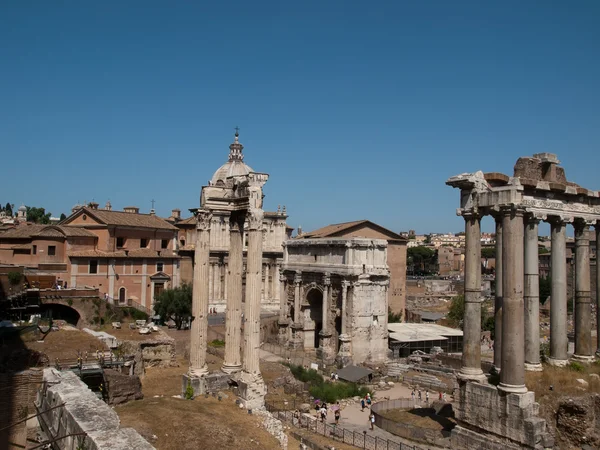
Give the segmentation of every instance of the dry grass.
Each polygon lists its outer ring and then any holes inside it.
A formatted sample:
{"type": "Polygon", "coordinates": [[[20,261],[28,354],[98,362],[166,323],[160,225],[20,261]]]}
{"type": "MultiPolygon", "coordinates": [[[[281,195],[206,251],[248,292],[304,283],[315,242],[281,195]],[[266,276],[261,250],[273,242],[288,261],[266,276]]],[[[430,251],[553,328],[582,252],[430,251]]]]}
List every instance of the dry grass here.
{"type": "Polygon", "coordinates": [[[590,377],[591,373],[600,375],[600,364],[592,364],[583,366],[583,372],[578,372],[567,367],[561,368],[545,365],[542,372],[526,372],[526,384],[529,390],[534,391],[538,402],[542,399],[549,397],[561,397],[567,395],[582,395],[585,393],[600,393],[600,380],[594,377],[590,377]],[[583,379],[589,383],[588,389],[583,388],[581,384],[576,381],[578,379],[583,379]],[[552,385],[552,390],[549,389],[552,385]]]}
{"type": "Polygon", "coordinates": [[[239,409],[231,397],[221,402],[212,397],[206,398],[200,397],[192,401],[168,397],[150,397],[115,408],[120,417],[122,426],[134,428],[159,450],[214,449],[276,449],[280,447],[276,439],[265,431],[260,424],[260,418],[254,415],[250,415],[244,410],[239,409]]]}
{"type": "Polygon", "coordinates": [[[107,350],[106,346],[98,339],[87,333],[74,329],[62,329],[59,331],[53,331],[48,334],[42,343],[28,339],[26,335],[24,339],[26,348],[45,353],[48,357],[51,365],[57,358],[61,360],[69,360],[76,359],[78,351],[84,352],[86,351],[91,354],[98,350],[107,350]]]}
{"type": "Polygon", "coordinates": [[[449,430],[454,427],[455,423],[451,420],[447,418],[436,416],[434,408],[419,408],[417,409],[409,410],[397,409],[385,411],[379,414],[382,416],[393,421],[421,428],[440,431],[444,430],[449,430]]]}

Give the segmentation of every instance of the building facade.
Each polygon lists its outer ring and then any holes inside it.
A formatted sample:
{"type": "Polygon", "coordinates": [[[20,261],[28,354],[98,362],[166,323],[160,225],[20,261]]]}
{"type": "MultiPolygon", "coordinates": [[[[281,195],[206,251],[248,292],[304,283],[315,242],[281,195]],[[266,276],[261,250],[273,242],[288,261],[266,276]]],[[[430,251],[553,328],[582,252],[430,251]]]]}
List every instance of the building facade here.
{"type": "Polygon", "coordinates": [[[387,360],[388,336],[387,328],[388,306],[388,291],[390,284],[390,273],[386,262],[388,245],[387,240],[359,238],[325,238],[319,239],[294,239],[285,242],[283,268],[281,280],[282,298],[279,322],[279,338],[281,343],[292,348],[301,348],[306,351],[315,351],[318,357],[327,365],[335,363],[341,366],[366,363],[379,364],[387,360]]]}

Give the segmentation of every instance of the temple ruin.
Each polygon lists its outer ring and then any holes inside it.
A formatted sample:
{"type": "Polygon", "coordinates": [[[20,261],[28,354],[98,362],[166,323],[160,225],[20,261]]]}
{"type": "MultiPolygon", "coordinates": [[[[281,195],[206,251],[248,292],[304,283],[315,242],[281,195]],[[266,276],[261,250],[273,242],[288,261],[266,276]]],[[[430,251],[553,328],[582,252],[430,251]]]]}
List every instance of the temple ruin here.
{"type": "Polygon", "coordinates": [[[560,367],[568,364],[567,308],[566,228],[569,223],[574,226],[576,255],[575,332],[575,351],[571,358],[580,362],[594,361],[594,347],[591,336],[590,256],[588,232],[590,225],[595,226],[596,236],[600,240],[600,192],[583,188],[567,179],[555,154],[541,153],[517,160],[512,177],[499,173],[466,173],[452,177],[445,183],[460,190],[460,207],[456,213],[465,219],[466,244],[465,255],[465,304],[462,366],[458,375],[460,383],[456,415],[459,424],[452,432],[452,443],[457,448],[552,448],[552,440],[546,429],[546,422],[537,416],[539,406],[525,384],[525,370],[543,370],[540,362],[538,262],[538,224],[543,220],[551,225],[551,271],[550,348],[549,363],[560,367]],[[481,368],[481,305],[480,220],[487,215],[493,216],[496,223],[496,275],[494,369],[501,376],[498,387],[489,384],[481,368]]]}
{"type": "Polygon", "coordinates": [[[189,372],[183,376],[183,386],[192,385],[195,395],[207,392],[209,380],[206,359],[207,350],[210,276],[210,246],[213,215],[229,221],[229,252],[228,259],[225,358],[222,370],[238,383],[238,394],[248,409],[262,408],[264,404],[265,387],[259,368],[260,322],[262,280],[263,242],[263,187],[268,179],[268,174],[255,172],[243,163],[243,147],[239,142],[239,134],[236,130],[234,143],[230,145],[229,163],[226,178],[202,187],[200,208],[192,210],[196,219],[196,240],[194,250],[192,321],[189,372]],[[245,315],[242,314],[243,277],[244,273],[243,250],[244,228],[247,233],[247,249],[245,279],[245,315]],[[242,316],[244,335],[244,349],[242,361],[242,316]]]}

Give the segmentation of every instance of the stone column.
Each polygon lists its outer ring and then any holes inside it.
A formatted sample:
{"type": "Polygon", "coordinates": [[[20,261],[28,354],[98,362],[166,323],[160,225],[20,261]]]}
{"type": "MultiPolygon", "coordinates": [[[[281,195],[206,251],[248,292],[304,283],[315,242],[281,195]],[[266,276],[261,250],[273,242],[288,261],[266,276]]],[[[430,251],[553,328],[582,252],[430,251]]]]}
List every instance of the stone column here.
{"type": "Polygon", "coordinates": [[[525,220],[525,232],[524,243],[525,257],[524,278],[525,286],[524,299],[525,303],[524,307],[525,315],[525,370],[530,371],[542,371],[542,366],[540,360],[539,312],[539,265],[538,242],[538,228],[539,220],[529,214],[525,220]]]}
{"type": "Polygon", "coordinates": [[[214,302],[215,297],[214,296],[214,263],[210,263],[209,266],[209,280],[208,285],[209,283],[209,302],[214,302]]]}
{"type": "Polygon", "coordinates": [[[576,301],[574,326],[575,332],[575,350],[574,359],[586,362],[592,361],[594,359],[593,355],[591,333],[591,297],[590,268],[589,231],[589,227],[587,223],[581,220],[576,220],[574,224],[575,232],[575,268],[576,272],[575,301],[576,301]]]}
{"type": "Polygon", "coordinates": [[[336,358],[336,362],[339,366],[343,367],[352,362],[352,356],[351,339],[348,333],[348,328],[347,319],[348,321],[347,301],[349,282],[343,279],[341,287],[342,304],[341,313],[341,333],[339,336],[339,350],[336,358]]]}
{"type": "Polygon", "coordinates": [[[224,362],[222,368],[223,372],[228,373],[234,373],[242,369],[241,358],[241,336],[242,294],[243,282],[242,278],[243,262],[243,253],[242,240],[243,222],[233,216],[230,220],[230,241],[228,267],[227,284],[226,331],[224,362]]]}
{"type": "Polygon", "coordinates": [[[282,270],[280,270],[279,275],[280,304],[279,315],[279,322],[287,322],[287,306],[286,283],[287,280],[282,270]]]}
{"type": "Polygon", "coordinates": [[[300,309],[300,290],[302,282],[302,272],[297,271],[295,275],[294,282],[295,289],[294,294],[294,324],[300,325],[301,312],[300,309]]]}
{"type": "Polygon", "coordinates": [[[329,304],[329,293],[331,281],[330,280],[330,276],[327,272],[324,276],[323,282],[324,288],[323,292],[322,311],[322,334],[328,334],[329,332],[328,314],[329,304]]]}
{"type": "Polygon", "coordinates": [[[495,246],[496,251],[495,274],[495,305],[494,312],[495,326],[494,349],[494,359],[493,370],[498,373],[501,371],[501,362],[502,358],[501,354],[502,342],[502,294],[503,272],[502,268],[503,260],[503,255],[502,248],[503,238],[502,217],[498,214],[495,218],[496,224],[496,233],[495,237],[496,241],[495,246]]]}
{"type": "Polygon", "coordinates": [[[568,349],[567,326],[567,285],[566,250],[566,225],[563,219],[559,218],[555,218],[550,221],[551,225],[551,297],[550,320],[550,356],[548,360],[549,364],[559,366],[565,366],[568,361],[567,353],[568,349]]]}
{"type": "Polygon", "coordinates": [[[523,393],[528,392],[525,384],[524,349],[525,340],[524,331],[524,302],[523,293],[524,271],[524,253],[523,248],[524,238],[523,227],[524,223],[523,219],[524,211],[517,207],[502,208],[503,220],[503,306],[502,357],[499,389],[505,392],[514,393],[523,393]]]}
{"type": "Polygon", "coordinates": [[[265,271],[264,292],[264,297],[265,301],[267,301],[271,298],[270,293],[269,283],[270,271],[270,266],[267,262],[267,264],[265,264],[265,271]]]}
{"type": "Polygon", "coordinates": [[[486,380],[481,367],[481,267],[480,216],[473,212],[465,212],[463,216],[465,221],[465,276],[464,293],[465,301],[463,335],[463,343],[462,364],[458,377],[464,381],[471,381],[482,382],[486,380]]]}
{"type": "Polygon", "coordinates": [[[600,221],[595,223],[596,243],[596,318],[597,340],[596,357],[600,357],[600,263],[600,221]]]}
{"type": "Polygon", "coordinates": [[[197,210],[196,215],[197,222],[196,229],[197,229],[195,246],[192,312],[194,318],[191,325],[190,366],[188,374],[191,377],[200,377],[208,373],[208,368],[206,362],[208,319],[209,295],[209,265],[211,212],[207,210],[197,210]]]}
{"type": "Polygon", "coordinates": [[[259,362],[260,326],[261,289],[262,279],[262,248],[263,218],[264,214],[262,210],[258,208],[250,208],[247,216],[248,230],[247,268],[246,275],[246,320],[244,328],[245,341],[243,369],[246,373],[254,375],[260,375],[259,362]]]}

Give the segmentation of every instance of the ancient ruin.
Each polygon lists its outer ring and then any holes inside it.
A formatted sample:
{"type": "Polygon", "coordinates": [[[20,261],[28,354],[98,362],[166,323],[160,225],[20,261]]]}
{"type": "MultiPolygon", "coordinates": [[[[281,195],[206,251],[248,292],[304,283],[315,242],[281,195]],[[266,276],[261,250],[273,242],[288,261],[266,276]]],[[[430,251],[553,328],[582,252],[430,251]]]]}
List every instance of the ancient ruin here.
{"type": "Polygon", "coordinates": [[[331,238],[327,239],[303,239],[286,241],[284,245],[284,260],[281,278],[282,300],[280,308],[279,331],[279,342],[292,348],[301,348],[307,351],[315,351],[324,364],[329,365],[336,363],[340,366],[367,363],[380,364],[386,362],[388,347],[387,314],[388,310],[388,292],[390,275],[387,264],[387,241],[380,239],[352,238],[331,238]]]}
{"type": "Polygon", "coordinates": [[[458,375],[460,384],[456,414],[459,424],[453,432],[452,441],[457,448],[475,448],[472,443],[479,443],[477,448],[552,448],[552,441],[546,430],[546,422],[537,416],[539,406],[525,385],[525,370],[543,370],[540,362],[538,268],[538,223],[545,220],[551,224],[551,276],[552,280],[549,364],[564,366],[568,363],[567,309],[566,226],[571,223],[575,229],[576,261],[575,352],[572,357],[582,363],[594,360],[594,347],[591,337],[590,265],[588,231],[590,225],[595,225],[596,235],[600,239],[600,192],[586,189],[568,181],[555,154],[542,153],[518,159],[512,177],[499,173],[466,173],[452,177],[445,183],[460,190],[460,207],[456,213],[464,218],[466,236],[464,342],[462,366],[458,375]],[[496,219],[496,280],[494,366],[501,378],[497,387],[487,383],[487,378],[481,368],[481,308],[480,219],[489,214],[496,219]]]}
{"type": "Polygon", "coordinates": [[[239,134],[236,130],[235,141],[230,146],[227,177],[202,188],[199,208],[192,210],[196,218],[197,230],[194,254],[193,296],[192,313],[194,317],[191,332],[190,365],[188,373],[183,377],[183,391],[190,384],[197,395],[207,391],[208,370],[206,362],[208,330],[211,231],[215,214],[229,221],[229,253],[226,322],[225,360],[222,371],[233,376],[239,387],[239,395],[249,409],[261,408],[264,404],[265,389],[259,367],[260,317],[262,274],[263,227],[264,213],[262,208],[263,200],[262,188],[268,179],[268,174],[255,172],[243,163],[242,145],[238,142],[239,134]],[[245,314],[243,318],[244,340],[243,362],[241,351],[243,267],[243,238],[244,228],[247,232],[247,251],[245,281],[245,314]]]}

